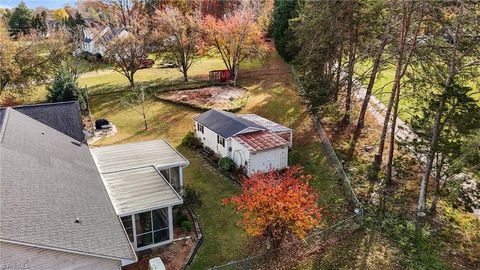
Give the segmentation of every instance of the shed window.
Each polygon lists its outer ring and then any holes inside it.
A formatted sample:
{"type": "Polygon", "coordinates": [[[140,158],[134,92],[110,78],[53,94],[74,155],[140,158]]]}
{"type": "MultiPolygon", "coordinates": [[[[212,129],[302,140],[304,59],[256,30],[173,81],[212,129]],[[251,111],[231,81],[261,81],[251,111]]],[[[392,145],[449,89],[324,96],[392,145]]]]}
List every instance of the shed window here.
{"type": "Polygon", "coordinates": [[[217,143],[223,145],[221,146],[225,147],[225,138],[224,138],[219,135],[217,135],[217,143]]]}
{"type": "Polygon", "coordinates": [[[204,134],[204,126],[199,123],[197,123],[197,131],[202,132],[200,133],[204,134]]]}

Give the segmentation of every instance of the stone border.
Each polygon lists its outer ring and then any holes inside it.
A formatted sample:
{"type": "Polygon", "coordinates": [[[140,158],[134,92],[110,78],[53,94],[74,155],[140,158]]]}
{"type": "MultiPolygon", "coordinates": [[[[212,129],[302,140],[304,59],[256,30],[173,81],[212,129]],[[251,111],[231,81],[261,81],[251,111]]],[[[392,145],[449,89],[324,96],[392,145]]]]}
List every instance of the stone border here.
{"type": "Polygon", "coordinates": [[[196,214],[192,208],[188,206],[187,205],[187,210],[193,221],[195,229],[195,232],[197,236],[197,240],[195,245],[190,254],[188,260],[184,266],[183,265],[182,270],[186,269],[192,262],[199,249],[203,243],[205,238],[196,214]]]}

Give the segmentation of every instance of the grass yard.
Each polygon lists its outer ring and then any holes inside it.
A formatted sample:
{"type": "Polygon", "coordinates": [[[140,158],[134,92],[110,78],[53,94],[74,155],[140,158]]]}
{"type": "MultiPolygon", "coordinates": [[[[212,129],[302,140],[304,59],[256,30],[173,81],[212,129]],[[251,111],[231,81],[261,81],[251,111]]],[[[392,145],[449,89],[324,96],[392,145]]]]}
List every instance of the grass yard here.
{"type": "MultiPolygon", "coordinates": [[[[379,72],[376,79],[373,89],[373,93],[382,103],[386,105],[388,104],[395,74],[395,67],[392,65],[387,68],[379,72]]],[[[399,115],[401,119],[407,121],[411,119],[412,115],[418,112],[419,105],[417,100],[426,93],[420,92],[415,92],[411,89],[405,88],[401,88],[401,95],[399,115]]],[[[364,62],[356,64],[356,75],[368,75],[366,80],[362,82],[365,87],[368,83],[368,80],[372,64],[371,62],[364,62]]],[[[477,90],[480,84],[479,78],[472,78],[472,81],[466,84],[474,90],[473,97],[477,99],[479,105],[480,103],[480,94],[477,90]]]]}
{"type": "MultiPolygon", "coordinates": [[[[163,138],[179,149],[186,158],[190,160],[190,165],[184,170],[185,184],[198,191],[203,201],[203,206],[197,210],[205,237],[205,241],[194,260],[191,269],[205,269],[212,266],[243,258],[249,254],[249,238],[238,223],[240,215],[235,213],[231,207],[221,205],[221,199],[240,193],[240,187],[226,179],[215,170],[207,165],[199,155],[189,149],[180,146],[180,142],[186,133],[194,128],[192,118],[201,112],[188,107],[155,100],[148,101],[148,130],[143,130],[143,123],[140,115],[133,110],[122,105],[121,100],[128,92],[121,92],[128,87],[128,81],[124,77],[110,69],[85,73],[79,80],[80,85],[89,87],[91,109],[95,119],[106,118],[117,126],[118,133],[112,137],[104,138],[96,142],[95,146],[105,145],[163,138]]],[[[312,184],[320,193],[320,204],[323,209],[324,223],[330,224],[343,217],[351,214],[351,209],[337,182],[337,177],[323,151],[322,145],[313,128],[313,124],[289,74],[283,74],[259,78],[250,78],[239,81],[240,85],[248,90],[248,98],[245,106],[239,113],[255,113],[285,125],[294,129],[294,145],[289,155],[290,164],[302,164],[306,172],[315,176],[312,184]]],[[[137,71],[136,82],[143,82],[154,89],[175,81],[181,81],[181,73],[173,69],[150,68],[137,71]]],[[[192,78],[207,77],[210,70],[224,68],[221,60],[213,58],[202,58],[193,65],[190,71],[192,78]]],[[[245,62],[240,68],[251,69],[264,67],[273,68],[287,65],[275,52],[270,57],[264,61],[255,60],[245,62]]],[[[45,87],[40,87],[28,100],[32,102],[41,102],[45,100],[45,87]]],[[[185,83],[179,83],[183,87],[185,83]]]]}

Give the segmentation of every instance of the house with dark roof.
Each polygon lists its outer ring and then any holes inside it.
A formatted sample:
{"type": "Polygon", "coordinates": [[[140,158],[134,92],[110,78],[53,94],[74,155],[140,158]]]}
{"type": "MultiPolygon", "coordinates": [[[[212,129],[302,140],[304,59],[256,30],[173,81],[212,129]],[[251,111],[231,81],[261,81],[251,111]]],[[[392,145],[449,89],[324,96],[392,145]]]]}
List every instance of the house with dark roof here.
{"type": "Polygon", "coordinates": [[[218,156],[227,157],[233,160],[238,167],[242,167],[247,175],[251,175],[256,172],[267,172],[273,170],[280,170],[288,167],[288,148],[292,146],[292,129],[286,127],[255,114],[242,114],[238,115],[228,112],[213,109],[199,115],[194,118],[195,130],[195,137],[199,139],[204,146],[214,151],[218,156]]]}
{"type": "Polygon", "coordinates": [[[89,148],[85,141],[78,102],[64,102],[21,106],[0,109],[0,269],[94,269],[118,269],[137,260],[135,251],[142,251],[172,243],[174,238],[173,221],[173,207],[182,204],[183,170],[190,163],[165,140],[156,140],[89,148]]]}
{"type": "Polygon", "coordinates": [[[82,126],[76,123],[80,114],[76,114],[68,128],[67,118],[57,118],[59,111],[69,111],[75,104],[48,104],[28,107],[0,108],[0,269],[118,269],[124,264],[135,262],[137,258],[123,226],[113,206],[88,146],[81,141],[82,126]]]}

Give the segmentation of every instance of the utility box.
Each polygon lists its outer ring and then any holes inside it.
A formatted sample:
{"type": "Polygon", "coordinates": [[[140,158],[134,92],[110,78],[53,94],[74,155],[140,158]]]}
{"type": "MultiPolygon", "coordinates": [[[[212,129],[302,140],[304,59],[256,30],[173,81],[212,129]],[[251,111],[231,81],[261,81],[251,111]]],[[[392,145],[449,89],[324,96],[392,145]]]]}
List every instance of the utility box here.
{"type": "Polygon", "coordinates": [[[149,260],[149,270],[166,270],[166,269],[161,258],[157,257],[156,257],[149,260]]]}

